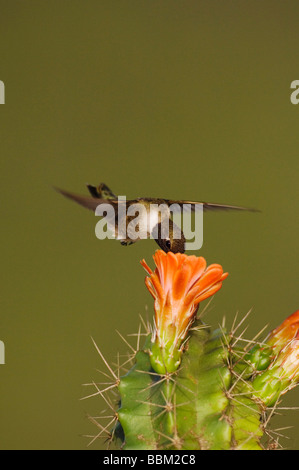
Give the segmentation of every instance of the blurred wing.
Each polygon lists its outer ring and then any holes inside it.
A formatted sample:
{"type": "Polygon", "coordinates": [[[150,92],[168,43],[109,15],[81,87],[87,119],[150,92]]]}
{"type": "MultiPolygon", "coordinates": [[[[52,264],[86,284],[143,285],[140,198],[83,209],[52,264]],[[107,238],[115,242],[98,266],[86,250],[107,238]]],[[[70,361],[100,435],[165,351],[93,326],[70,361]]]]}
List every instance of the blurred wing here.
{"type": "Polygon", "coordinates": [[[117,206],[117,201],[116,201],[105,199],[96,198],[87,196],[78,195],[58,188],[54,188],[55,190],[64,196],[76,202],[82,206],[88,209],[95,211],[96,207],[101,204],[110,204],[114,206],[117,206]]]}
{"type": "Polygon", "coordinates": [[[97,186],[95,186],[88,184],[87,183],[87,187],[92,197],[100,199],[110,199],[114,200],[118,198],[117,197],[105,183],[101,183],[97,186]]]}
{"type": "Polygon", "coordinates": [[[251,208],[247,208],[240,206],[211,203],[203,202],[191,201],[166,200],[168,205],[177,204],[182,210],[190,212],[190,211],[194,212],[197,205],[202,205],[204,210],[218,210],[222,211],[226,210],[231,211],[229,210],[236,211],[241,211],[260,212],[259,210],[251,208]]]}

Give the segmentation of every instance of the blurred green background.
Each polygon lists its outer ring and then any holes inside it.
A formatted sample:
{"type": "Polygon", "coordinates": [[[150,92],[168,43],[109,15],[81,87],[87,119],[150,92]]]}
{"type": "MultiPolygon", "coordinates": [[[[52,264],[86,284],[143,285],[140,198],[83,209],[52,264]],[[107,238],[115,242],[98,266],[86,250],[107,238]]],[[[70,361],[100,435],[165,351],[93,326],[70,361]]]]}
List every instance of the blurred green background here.
{"type": "MultiPolygon", "coordinates": [[[[132,0],[128,1],[68,0],[32,1],[0,0],[0,79],[5,83],[6,103],[0,107],[1,181],[1,293],[0,338],[6,346],[6,364],[0,367],[0,449],[85,449],[88,440],[81,435],[99,432],[86,418],[87,414],[98,415],[105,406],[100,398],[79,401],[92,389],[81,384],[104,379],[97,369],[105,370],[91,340],[92,336],[110,362],[115,362],[117,353],[126,354],[127,348],[115,330],[124,335],[137,332],[141,315],[152,315],[153,302],[144,285],[144,272],[138,261],[144,257],[152,267],[152,255],[157,246],[152,239],[126,248],[111,240],[98,241],[94,233],[96,219],[93,214],[63,198],[51,189],[53,185],[84,194],[86,183],[106,182],[116,193],[128,197],[147,196],[208,201],[257,207],[263,213],[209,213],[204,216],[204,243],[200,253],[211,263],[221,263],[230,276],[214,299],[206,320],[216,326],[225,314],[229,326],[238,310],[240,317],[252,308],[246,335],[250,339],[266,324],[272,329],[298,308],[298,233],[299,107],[290,103],[290,83],[299,78],[298,31],[298,1],[156,1],[132,0]]],[[[299,413],[282,410],[274,419],[272,427],[294,426],[285,433],[291,438],[280,442],[289,449],[299,448],[299,413]]],[[[299,389],[286,395],[284,406],[299,405],[299,389]]],[[[104,444],[98,441],[91,448],[103,448],[104,444]]]]}

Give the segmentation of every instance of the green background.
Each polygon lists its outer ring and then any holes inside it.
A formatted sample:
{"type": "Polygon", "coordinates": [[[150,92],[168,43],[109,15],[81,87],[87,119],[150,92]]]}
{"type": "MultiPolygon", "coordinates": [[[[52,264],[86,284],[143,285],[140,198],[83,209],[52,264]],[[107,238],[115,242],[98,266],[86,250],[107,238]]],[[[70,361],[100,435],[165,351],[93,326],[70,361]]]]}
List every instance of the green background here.
{"type": "MultiPolygon", "coordinates": [[[[0,366],[0,445],[2,449],[85,449],[88,440],[81,435],[99,432],[86,418],[87,414],[98,415],[105,406],[99,397],[80,402],[81,397],[94,390],[81,384],[104,379],[97,369],[105,370],[91,340],[92,336],[110,362],[116,362],[116,353],[126,354],[127,348],[115,330],[124,335],[137,332],[140,321],[139,314],[152,316],[153,302],[144,285],[144,272],[138,261],[144,257],[152,267],[152,255],[157,247],[152,239],[126,248],[112,240],[99,241],[94,234],[96,219],[92,213],[64,199],[52,189],[52,184],[84,194],[86,183],[106,182],[116,193],[127,197],[150,196],[208,201],[257,207],[263,213],[209,213],[204,216],[204,244],[200,252],[209,263],[219,262],[230,275],[213,301],[206,320],[216,326],[225,314],[229,326],[238,310],[240,317],[252,308],[246,336],[251,339],[266,323],[272,329],[298,308],[298,189],[299,107],[290,103],[290,83],[299,78],[298,23],[299,6],[297,1],[126,1],[66,0],[32,1],[0,0],[0,79],[5,83],[6,103],[0,107],[1,194],[1,292],[0,337],[6,348],[6,364],[0,366]]],[[[283,411],[273,421],[273,428],[294,426],[285,433],[291,438],[280,442],[288,448],[299,448],[299,412],[283,411]]],[[[284,406],[299,405],[299,392],[296,388],[284,399],[284,406]]],[[[98,441],[89,448],[102,448],[103,443],[98,441]]]]}

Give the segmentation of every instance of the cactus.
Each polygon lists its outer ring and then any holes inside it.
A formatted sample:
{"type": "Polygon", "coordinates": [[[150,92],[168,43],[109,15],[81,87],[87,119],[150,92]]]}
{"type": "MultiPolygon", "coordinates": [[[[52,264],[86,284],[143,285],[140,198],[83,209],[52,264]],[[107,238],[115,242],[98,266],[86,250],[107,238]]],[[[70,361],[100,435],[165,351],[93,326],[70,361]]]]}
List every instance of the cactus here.
{"type": "Polygon", "coordinates": [[[146,324],[145,341],[140,349],[140,333],[138,337],[138,346],[131,359],[134,365],[121,377],[107,364],[113,381],[102,389],[96,384],[96,395],[101,395],[112,410],[112,400],[106,397],[106,392],[117,389],[118,397],[115,408],[107,425],[103,426],[97,418],[89,417],[101,430],[92,439],[91,443],[98,437],[104,437],[117,448],[128,450],[227,450],[231,449],[248,450],[260,450],[279,447],[277,438],[272,436],[269,427],[269,421],[283,394],[299,382],[299,310],[289,317],[262,342],[243,340],[242,335],[238,336],[237,331],[244,320],[227,331],[224,325],[214,329],[205,324],[198,313],[199,303],[217,292],[227,275],[217,263],[206,268],[205,258],[157,251],[153,257],[157,267],[153,272],[143,259],[141,263],[147,272],[145,283],[154,300],[155,317],[153,326],[146,324]]]}

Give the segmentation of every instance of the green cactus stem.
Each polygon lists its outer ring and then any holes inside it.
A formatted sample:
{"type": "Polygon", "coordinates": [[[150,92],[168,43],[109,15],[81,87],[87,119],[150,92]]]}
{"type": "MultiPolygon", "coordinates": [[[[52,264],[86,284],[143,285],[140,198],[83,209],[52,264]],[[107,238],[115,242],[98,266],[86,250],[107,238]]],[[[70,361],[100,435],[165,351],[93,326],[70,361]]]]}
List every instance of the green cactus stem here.
{"type": "MultiPolygon", "coordinates": [[[[244,382],[239,375],[234,372],[233,356],[230,349],[227,335],[220,329],[212,331],[198,321],[194,324],[184,351],[180,367],[176,372],[162,375],[155,373],[151,366],[150,356],[147,347],[136,354],[136,365],[121,379],[118,387],[121,405],[117,412],[119,422],[123,430],[124,439],[120,446],[125,449],[175,449],[179,450],[190,449],[209,449],[213,450],[238,449],[262,449],[261,439],[263,431],[260,419],[264,409],[262,404],[254,397],[251,383],[244,382]]],[[[149,335],[147,342],[151,341],[149,335]]]]}

